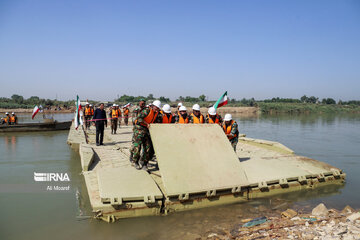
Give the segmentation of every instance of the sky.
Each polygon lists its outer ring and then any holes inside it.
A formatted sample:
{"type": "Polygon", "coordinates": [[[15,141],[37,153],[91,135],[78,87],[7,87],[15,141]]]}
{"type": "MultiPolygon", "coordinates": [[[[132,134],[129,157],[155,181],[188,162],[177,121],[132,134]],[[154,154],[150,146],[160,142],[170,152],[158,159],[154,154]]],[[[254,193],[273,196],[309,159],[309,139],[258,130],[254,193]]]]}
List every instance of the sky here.
{"type": "Polygon", "coordinates": [[[9,97],[13,94],[19,94],[27,98],[31,96],[64,100],[75,99],[77,94],[83,99],[104,100],[114,100],[119,95],[147,95],[151,93],[156,97],[164,96],[174,100],[179,96],[198,96],[204,93],[209,100],[217,99],[227,90],[230,98],[240,99],[253,97],[258,100],[275,97],[290,98],[299,98],[304,95],[322,98],[328,97],[345,100],[360,99],[360,1],[317,0],[281,1],[274,0],[224,1],[201,0],[179,1],[116,1],[64,0],[60,1],[36,0],[23,1],[0,0],[0,97],[9,97]]]}

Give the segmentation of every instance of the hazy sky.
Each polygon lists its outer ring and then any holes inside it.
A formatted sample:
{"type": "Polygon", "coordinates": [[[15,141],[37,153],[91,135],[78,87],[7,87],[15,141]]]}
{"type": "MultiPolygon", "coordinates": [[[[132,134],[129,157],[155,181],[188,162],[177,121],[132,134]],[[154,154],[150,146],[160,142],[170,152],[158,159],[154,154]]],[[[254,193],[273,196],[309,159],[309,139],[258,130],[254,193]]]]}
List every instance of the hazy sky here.
{"type": "Polygon", "coordinates": [[[26,1],[0,0],[0,96],[9,97],[14,93],[29,97],[35,95],[47,98],[74,99],[78,93],[81,99],[112,100],[119,94],[142,95],[153,93],[156,97],[165,96],[174,99],[179,96],[197,96],[204,94],[211,99],[216,99],[227,89],[230,98],[250,98],[261,99],[275,97],[291,97],[298,98],[305,94],[347,100],[360,98],[360,1],[303,1],[255,1],[212,1],[208,0],[174,1],[73,1],[40,1],[32,0],[26,1]]]}

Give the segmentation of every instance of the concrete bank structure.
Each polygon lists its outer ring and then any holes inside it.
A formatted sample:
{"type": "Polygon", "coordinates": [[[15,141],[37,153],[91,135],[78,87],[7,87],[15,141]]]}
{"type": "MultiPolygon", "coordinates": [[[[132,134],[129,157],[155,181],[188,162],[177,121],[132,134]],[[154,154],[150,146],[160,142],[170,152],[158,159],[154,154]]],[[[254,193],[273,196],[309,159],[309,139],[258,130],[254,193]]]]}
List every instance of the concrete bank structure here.
{"type": "Polygon", "coordinates": [[[342,170],[320,161],[297,155],[290,149],[279,143],[270,141],[240,137],[235,154],[222,129],[218,125],[204,124],[189,124],[185,125],[173,124],[151,124],[150,132],[156,155],[156,161],[152,161],[149,171],[137,170],[130,165],[129,158],[132,135],[132,126],[121,126],[116,135],[111,135],[109,126],[105,131],[104,146],[95,146],[95,129],[93,125],[89,131],[77,130],[71,126],[67,142],[75,149],[79,151],[82,169],[90,201],[95,217],[110,222],[120,218],[155,215],[163,215],[173,212],[219,205],[249,201],[281,193],[295,191],[329,185],[343,185],[345,181],[345,174],[342,170]]]}

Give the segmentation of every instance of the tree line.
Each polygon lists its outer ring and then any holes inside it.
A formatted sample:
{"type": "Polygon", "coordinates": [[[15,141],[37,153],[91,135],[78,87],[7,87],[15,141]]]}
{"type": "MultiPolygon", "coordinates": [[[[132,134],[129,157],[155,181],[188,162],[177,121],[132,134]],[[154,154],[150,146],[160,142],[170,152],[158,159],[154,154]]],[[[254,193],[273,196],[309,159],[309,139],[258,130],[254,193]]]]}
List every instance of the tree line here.
{"type": "MultiPolygon", "coordinates": [[[[256,100],[253,98],[245,99],[247,98],[237,99],[233,98],[229,98],[229,106],[252,106],[256,107],[263,103],[295,103],[299,104],[303,103],[310,104],[335,105],[353,105],[360,106],[360,100],[342,101],[341,99],[337,102],[332,98],[324,98],[320,100],[318,97],[312,96],[309,97],[305,95],[298,99],[294,98],[285,98],[275,97],[270,99],[260,100],[256,100]]],[[[26,99],[22,96],[17,94],[13,94],[10,98],[0,97],[0,108],[32,108],[36,105],[41,105],[44,107],[52,107],[54,106],[69,107],[74,105],[74,100],[63,101],[41,98],[37,96],[32,96],[26,99]]],[[[169,103],[173,102],[169,98],[162,96],[155,98],[153,94],[148,94],[148,96],[133,96],[125,94],[114,100],[114,102],[123,103],[137,103],[141,98],[149,102],[158,99],[164,103],[169,103]]],[[[179,96],[176,100],[176,102],[180,102],[192,104],[197,103],[204,107],[209,106],[215,102],[214,100],[210,100],[203,94],[197,97],[187,96],[179,96]]],[[[95,103],[96,101],[90,101],[89,102],[95,103]]]]}
{"type": "Polygon", "coordinates": [[[27,99],[22,96],[17,94],[13,94],[10,98],[2,97],[0,97],[0,108],[32,108],[36,105],[41,105],[44,107],[51,107],[55,106],[68,107],[74,105],[74,100],[63,101],[41,98],[37,96],[32,96],[28,98],[27,99]]]}

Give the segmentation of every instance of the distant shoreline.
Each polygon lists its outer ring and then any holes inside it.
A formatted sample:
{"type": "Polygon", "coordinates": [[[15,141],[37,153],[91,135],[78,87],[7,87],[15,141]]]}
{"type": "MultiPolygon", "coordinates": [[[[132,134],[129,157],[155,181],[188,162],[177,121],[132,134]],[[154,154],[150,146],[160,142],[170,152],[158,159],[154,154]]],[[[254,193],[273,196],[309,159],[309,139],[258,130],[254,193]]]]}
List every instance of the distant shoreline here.
{"type": "MultiPolygon", "coordinates": [[[[0,108],[0,114],[5,114],[5,112],[9,112],[11,114],[13,112],[15,112],[15,114],[20,113],[32,113],[33,109],[20,108],[14,109],[13,108],[11,109],[0,108]]],[[[62,110],[46,110],[43,112],[48,113],[57,113],[61,114],[66,113],[72,113],[75,111],[72,109],[66,109],[62,110]]]]}
{"type": "MultiPolygon", "coordinates": [[[[356,105],[323,104],[301,103],[268,103],[260,102],[253,106],[238,106],[238,104],[229,103],[228,105],[217,109],[217,112],[222,115],[228,113],[247,116],[251,115],[268,114],[272,115],[281,114],[316,114],[339,113],[345,113],[360,114],[360,106],[356,105]]],[[[33,109],[25,108],[12,108],[8,109],[4,108],[0,108],[0,114],[4,114],[5,112],[26,113],[32,113],[33,109]]],[[[59,114],[66,113],[71,113],[75,112],[75,106],[70,109],[54,110],[45,110],[45,113],[59,114]]],[[[187,108],[188,112],[191,112],[191,108],[194,103],[184,103],[187,108]]],[[[207,114],[208,107],[201,107],[201,111],[203,114],[207,114]]],[[[172,109],[174,113],[177,108],[174,107],[172,109]]],[[[130,110],[136,107],[133,104],[130,110]]],[[[171,104],[174,106],[176,104],[171,104]]]]}

